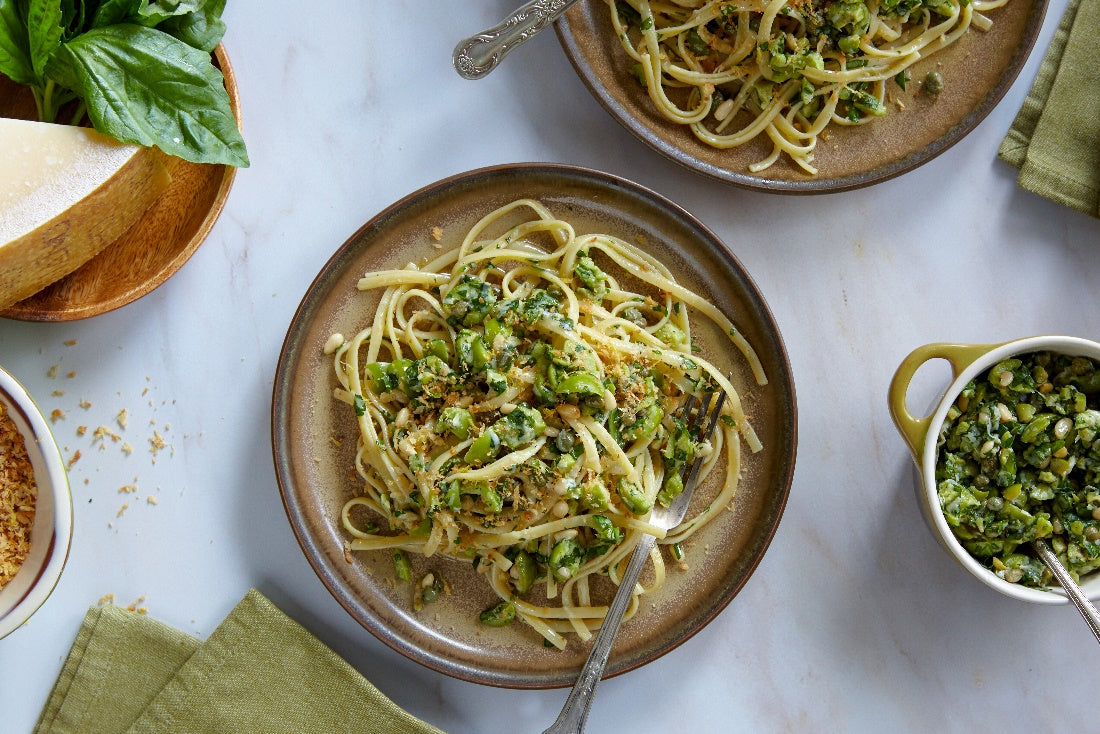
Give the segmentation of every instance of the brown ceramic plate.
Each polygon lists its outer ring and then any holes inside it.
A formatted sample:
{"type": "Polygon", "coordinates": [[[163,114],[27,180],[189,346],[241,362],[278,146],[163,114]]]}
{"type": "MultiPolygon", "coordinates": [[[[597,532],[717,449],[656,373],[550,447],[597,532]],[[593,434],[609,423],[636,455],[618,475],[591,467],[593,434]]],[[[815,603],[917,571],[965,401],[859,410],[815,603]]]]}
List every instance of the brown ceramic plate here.
{"type": "MultiPolygon", "coordinates": [[[[77,270],[39,292],[0,312],[0,316],[27,321],[71,321],[98,315],[124,306],[151,292],[182,267],[208,235],[223,208],[237,169],[228,165],[196,164],[163,154],[159,156],[172,178],[171,183],[149,210],[121,237],[77,270]]],[[[28,89],[0,75],[0,117],[36,119],[35,103],[28,89]]],[[[215,62],[223,73],[232,111],[240,124],[240,102],[235,76],[223,47],[219,45],[214,51],[215,62]]]]}
{"type": "MultiPolygon", "coordinates": [[[[483,169],[446,179],[408,196],[379,214],[337,249],[308,290],[290,326],[275,376],[272,422],[273,449],[278,481],[293,530],[319,577],[348,612],[379,639],[414,660],[452,676],[490,685],[531,688],[571,685],[586,656],[587,646],[574,639],[565,651],[544,648],[538,635],[521,623],[497,630],[479,624],[477,614],[495,602],[493,592],[467,562],[413,557],[415,579],[429,569],[447,579],[454,592],[418,614],[412,611],[410,584],[395,583],[390,553],[359,553],[346,560],[340,507],[359,490],[353,464],[357,429],[352,413],[332,398],[335,381],[331,358],[321,351],[331,333],[353,334],[371,321],[379,293],[359,293],[355,283],[366,272],[399,267],[438,252],[429,232],[441,226],[447,242],[459,239],[481,216],[518,197],[536,197],[582,232],[609,232],[633,241],[638,237],[687,285],[718,305],[742,330],[758,352],[771,382],[763,388],[755,385],[742,358],[735,359],[723,334],[705,332],[698,318],[692,328],[708,359],[731,369],[752,421],[767,448],[743,458],[743,476],[734,508],[706,527],[689,545],[690,571],[673,571],[659,593],[647,597],[642,611],[624,625],[608,666],[614,675],[644,664],[677,646],[708,623],[737,593],[759,562],[775,531],[788,495],[794,465],[796,424],[794,391],[784,346],[768,308],[752,280],[722,242],[678,206],[633,183],[591,170],[544,164],[522,164],[483,169]]],[[[718,488],[701,486],[697,499],[704,503],[718,488]]]]}
{"type": "Polygon", "coordinates": [[[586,0],[571,8],[556,24],[559,39],[575,69],[592,94],[625,128],[666,157],[698,172],[742,187],[788,193],[825,193],[862,187],[892,178],[927,162],[964,137],[992,110],[1015,80],[1033,45],[1045,14],[1046,0],[1010,0],[1006,6],[988,13],[994,25],[988,32],[973,30],[954,44],[910,68],[913,80],[921,80],[930,69],[942,72],[946,90],[936,98],[912,95],[921,85],[912,82],[904,94],[891,83],[891,90],[906,108],[900,111],[892,104],[886,117],[859,127],[829,126],[827,139],[819,139],[815,154],[816,177],[810,176],[784,157],[760,173],[750,173],[748,166],[771,154],[771,142],[764,134],[739,149],[717,150],[697,140],[688,128],[668,121],[657,113],[647,93],[632,76],[633,60],[623,51],[611,24],[609,8],[604,0],[586,0]]]}

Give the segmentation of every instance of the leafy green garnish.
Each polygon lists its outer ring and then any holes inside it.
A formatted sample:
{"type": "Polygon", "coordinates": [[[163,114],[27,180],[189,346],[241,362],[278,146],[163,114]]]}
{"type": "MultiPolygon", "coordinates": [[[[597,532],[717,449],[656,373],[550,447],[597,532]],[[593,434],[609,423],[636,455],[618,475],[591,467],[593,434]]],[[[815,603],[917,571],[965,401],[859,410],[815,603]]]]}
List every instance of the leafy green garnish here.
{"type": "Polygon", "coordinates": [[[74,120],[82,118],[84,108],[95,129],[124,142],[158,147],[165,152],[195,163],[216,163],[244,167],[250,162],[232,111],[222,75],[209,56],[226,30],[221,18],[226,0],[0,0],[0,73],[32,89],[41,121],[54,122],[61,107],[76,98],[82,103],[74,120]]]}

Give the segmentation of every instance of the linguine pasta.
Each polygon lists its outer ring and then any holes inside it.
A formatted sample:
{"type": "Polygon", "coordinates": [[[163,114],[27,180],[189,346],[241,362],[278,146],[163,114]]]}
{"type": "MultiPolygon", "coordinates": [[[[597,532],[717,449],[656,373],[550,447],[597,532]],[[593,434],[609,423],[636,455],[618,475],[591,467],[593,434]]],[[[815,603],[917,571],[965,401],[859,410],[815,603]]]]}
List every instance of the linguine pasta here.
{"type": "MultiPolygon", "coordinates": [[[[732,502],[737,491],[741,442],[754,452],[762,448],[728,377],[693,351],[689,311],[715,322],[747,361],[757,384],[767,380],[753,349],[718,308],[678,283],[666,266],[631,243],[606,234],[579,234],[540,203],[526,198],[506,205],[482,218],[460,243],[423,265],[366,274],[357,287],[383,292],[372,322],[352,338],[332,340],[338,399],[357,415],[359,433],[355,466],[364,491],[344,504],[342,518],[351,551],[392,551],[398,576],[409,576],[406,552],[455,558],[474,564],[501,601],[480,617],[491,626],[522,620],[553,645],[564,648],[570,631],[587,640],[600,625],[607,608],[592,602],[592,580],[604,573],[613,582],[643,533],[654,534],[678,556],[681,543],[732,502]],[[700,473],[723,472],[719,496],[668,534],[647,522],[652,506],[670,502],[683,488],[682,472],[696,456],[705,459],[700,473]],[[674,413],[686,397],[720,389],[728,394],[719,428],[709,442],[699,440],[674,413]]],[[[637,610],[639,597],[659,587],[665,576],[664,556],[655,548],[650,586],[636,585],[628,616],[637,610]]],[[[417,587],[417,602],[434,600],[441,580],[429,573],[417,587]]]]}
{"type": "MultiPolygon", "coordinates": [[[[660,114],[672,122],[688,126],[699,140],[720,150],[741,146],[763,135],[773,144],[771,154],[748,167],[755,173],[770,167],[784,154],[809,174],[818,173],[813,163],[816,142],[828,125],[862,125],[886,114],[890,83],[906,88],[910,66],[955,42],[973,26],[987,30],[992,22],[981,13],[1002,6],[1005,0],[629,0],[607,0],[615,32],[635,64],[635,72],[660,114]]],[[[924,91],[936,94],[943,81],[935,71],[924,91]]]]}

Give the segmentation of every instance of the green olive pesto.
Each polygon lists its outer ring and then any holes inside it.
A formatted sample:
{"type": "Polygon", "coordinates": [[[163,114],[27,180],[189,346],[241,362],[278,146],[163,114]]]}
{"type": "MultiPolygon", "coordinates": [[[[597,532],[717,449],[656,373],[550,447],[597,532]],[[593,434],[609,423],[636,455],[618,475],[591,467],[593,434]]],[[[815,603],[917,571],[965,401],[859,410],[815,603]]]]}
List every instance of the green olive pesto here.
{"type": "Polygon", "coordinates": [[[1100,368],[1088,358],[1039,351],[1004,360],[965,386],[948,412],[939,439],[936,478],[940,506],[952,531],[967,551],[1004,581],[1040,588],[1051,584],[1051,574],[1033,553],[1030,542],[1044,537],[1075,580],[1100,566],[1100,368]]]}

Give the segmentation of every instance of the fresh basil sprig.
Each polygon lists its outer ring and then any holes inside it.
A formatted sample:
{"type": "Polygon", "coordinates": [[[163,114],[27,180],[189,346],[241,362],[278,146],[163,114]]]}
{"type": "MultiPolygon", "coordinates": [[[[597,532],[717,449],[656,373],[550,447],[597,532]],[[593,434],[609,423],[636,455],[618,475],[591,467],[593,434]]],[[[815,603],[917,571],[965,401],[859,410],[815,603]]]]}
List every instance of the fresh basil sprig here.
{"type": "Polygon", "coordinates": [[[95,129],[121,141],[160,148],[165,152],[193,162],[249,166],[247,152],[230,106],[221,71],[212,64],[210,54],[226,32],[221,16],[227,0],[0,0],[0,72],[18,83],[32,87],[42,121],[54,122],[61,106],[78,97],[81,101],[80,118],[85,110],[95,129]]]}

